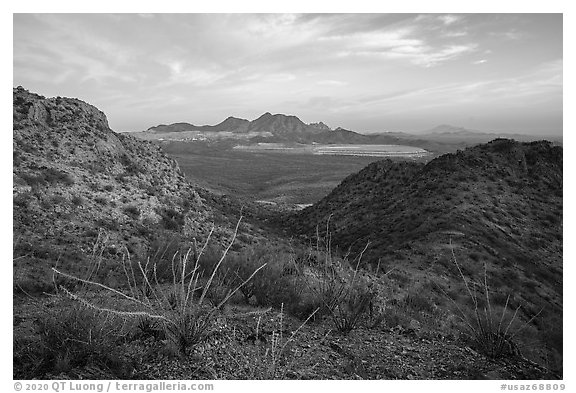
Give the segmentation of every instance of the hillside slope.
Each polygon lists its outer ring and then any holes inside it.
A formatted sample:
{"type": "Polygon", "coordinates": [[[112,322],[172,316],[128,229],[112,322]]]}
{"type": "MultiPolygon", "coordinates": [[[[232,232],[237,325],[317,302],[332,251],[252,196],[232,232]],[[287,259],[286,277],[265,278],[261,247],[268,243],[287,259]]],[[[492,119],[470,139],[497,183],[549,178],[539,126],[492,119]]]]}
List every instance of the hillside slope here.
{"type": "Polygon", "coordinates": [[[434,241],[449,234],[474,242],[488,253],[507,261],[522,260],[540,260],[550,265],[557,264],[562,248],[562,147],[552,147],[548,142],[519,143],[511,140],[499,139],[492,142],[436,158],[427,164],[411,162],[378,161],[346,179],[324,199],[299,214],[293,221],[301,233],[314,234],[317,225],[324,228],[329,217],[332,236],[340,247],[359,251],[368,239],[372,245],[365,256],[374,261],[384,252],[401,250],[414,242],[434,241]]]}
{"type": "Polygon", "coordinates": [[[213,238],[217,244],[226,242],[239,214],[226,216],[209,193],[192,185],[186,181],[176,162],[162,153],[159,147],[128,135],[115,133],[109,127],[105,115],[96,108],[78,99],[64,98],[45,98],[18,87],[13,90],[13,196],[14,204],[13,217],[15,272],[19,281],[47,280],[49,269],[56,261],[71,269],[81,268],[82,262],[92,254],[96,243],[101,244],[103,256],[113,259],[126,248],[133,255],[144,257],[153,243],[183,239],[206,239],[214,221],[218,223],[213,238]]]}
{"type": "Polygon", "coordinates": [[[518,305],[522,304],[528,315],[543,308],[558,318],[562,313],[562,227],[562,147],[554,147],[548,142],[521,143],[504,139],[497,139],[489,143],[439,157],[426,164],[409,162],[379,161],[348,177],[324,199],[290,218],[290,228],[313,240],[319,232],[321,239],[330,236],[332,246],[356,256],[368,244],[362,259],[366,265],[380,266],[405,272],[412,282],[419,277],[434,278],[439,282],[457,282],[460,275],[453,261],[451,247],[466,276],[482,283],[486,266],[488,281],[500,298],[512,293],[518,305]]]}

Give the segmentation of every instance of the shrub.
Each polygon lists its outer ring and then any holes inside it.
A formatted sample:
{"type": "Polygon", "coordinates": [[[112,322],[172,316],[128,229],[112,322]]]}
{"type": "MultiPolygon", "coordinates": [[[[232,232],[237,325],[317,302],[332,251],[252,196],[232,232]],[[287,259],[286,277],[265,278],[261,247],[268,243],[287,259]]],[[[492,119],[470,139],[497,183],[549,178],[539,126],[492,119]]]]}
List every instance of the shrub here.
{"type": "Polygon", "coordinates": [[[110,318],[103,318],[99,313],[81,306],[77,306],[62,309],[58,314],[46,314],[36,320],[36,329],[41,341],[33,346],[15,345],[15,363],[19,363],[19,370],[28,369],[34,374],[26,377],[33,377],[51,372],[55,373],[66,372],[74,368],[94,365],[111,372],[118,378],[128,378],[132,371],[132,361],[123,355],[121,346],[124,334],[121,330],[122,324],[110,318]]]}
{"type": "Polygon", "coordinates": [[[396,299],[392,299],[387,305],[386,311],[382,318],[382,322],[386,327],[390,328],[394,328],[398,326],[402,326],[403,327],[408,326],[411,319],[410,317],[396,299]]]}
{"type": "MultiPolygon", "coordinates": [[[[231,279],[234,280],[244,281],[253,274],[255,270],[260,266],[257,265],[261,259],[254,254],[255,249],[252,248],[230,258],[228,265],[228,267],[231,273],[231,279]]],[[[255,280],[253,279],[241,288],[240,287],[240,292],[243,296],[246,304],[250,304],[250,299],[254,296],[255,290],[255,280]]]]}
{"type": "Polygon", "coordinates": [[[99,204],[104,206],[105,205],[108,203],[108,199],[104,197],[99,196],[94,198],[94,201],[99,204]]]}
{"type": "Polygon", "coordinates": [[[13,292],[15,295],[20,294],[30,297],[38,296],[46,294],[53,293],[54,288],[52,284],[48,282],[37,279],[28,278],[19,280],[14,279],[13,292]]]}
{"type": "Polygon", "coordinates": [[[290,314],[301,320],[305,320],[310,318],[313,322],[317,318],[322,316],[321,310],[323,309],[323,302],[317,297],[315,293],[311,291],[306,288],[305,287],[299,295],[299,300],[297,303],[291,304],[288,310],[290,314]]]}
{"type": "Polygon", "coordinates": [[[45,181],[43,177],[39,175],[35,175],[26,173],[20,173],[19,175],[26,183],[32,187],[36,187],[40,185],[44,185],[45,181]]]}
{"type": "Polygon", "coordinates": [[[304,288],[303,281],[297,270],[293,268],[295,263],[294,255],[278,248],[260,245],[246,249],[229,261],[228,268],[230,272],[228,277],[234,282],[242,282],[252,275],[256,269],[265,264],[264,268],[254,276],[252,280],[240,289],[246,303],[248,304],[253,296],[258,305],[266,307],[271,306],[278,309],[282,307],[290,314],[302,316],[302,310],[299,310],[302,292],[304,288]]]}
{"type": "Polygon", "coordinates": [[[125,166],[125,176],[131,176],[140,174],[145,172],[145,170],[141,165],[141,164],[133,161],[127,154],[123,154],[120,158],[121,163],[125,166]]]}
{"type": "Polygon", "coordinates": [[[27,192],[22,192],[14,195],[13,200],[14,207],[15,206],[17,206],[24,209],[27,209],[33,199],[33,195],[31,192],[25,191],[27,192]]]}
{"type": "Polygon", "coordinates": [[[279,309],[284,303],[290,313],[292,308],[298,305],[302,288],[298,277],[283,274],[282,266],[277,265],[267,265],[262,271],[254,280],[254,295],[259,306],[271,306],[279,309]]]}
{"type": "Polygon", "coordinates": [[[95,219],[95,224],[97,228],[100,228],[105,229],[109,231],[118,231],[120,228],[120,224],[116,219],[112,218],[108,219],[105,218],[95,219]]]}
{"type": "Polygon", "coordinates": [[[324,252],[324,261],[317,268],[318,279],[316,283],[308,286],[315,295],[322,305],[320,312],[328,314],[337,330],[344,334],[348,334],[357,327],[363,317],[369,312],[372,302],[376,295],[369,282],[358,275],[362,256],[368,246],[358,255],[354,269],[352,271],[350,262],[345,259],[333,258],[329,243],[324,252]]]}
{"type": "Polygon", "coordinates": [[[180,230],[184,224],[184,215],[176,210],[172,208],[163,208],[156,211],[162,218],[162,222],[165,229],[176,231],[180,230]]]}
{"type": "Polygon", "coordinates": [[[428,296],[423,295],[419,293],[412,293],[407,294],[403,301],[404,306],[416,312],[421,313],[432,313],[434,310],[434,305],[428,296]]]}
{"type": "Polygon", "coordinates": [[[26,159],[21,153],[20,151],[14,150],[13,153],[13,167],[17,167],[21,165],[26,159]]]}
{"type": "MultiPolygon", "coordinates": [[[[186,355],[191,347],[205,340],[211,329],[220,307],[246,283],[241,283],[232,290],[228,294],[219,304],[212,305],[206,296],[214,282],[215,277],[235,239],[240,221],[238,221],[233,237],[205,283],[201,285],[199,259],[209,242],[214,230],[212,230],[195,260],[191,258],[194,253],[192,247],[184,253],[175,254],[171,260],[172,285],[161,285],[158,280],[155,267],[149,261],[137,263],[143,282],[143,287],[138,288],[135,274],[128,254],[124,259],[124,271],[128,282],[129,292],[123,292],[109,287],[100,283],[76,277],[53,268],[54,273],[67,278],[79,281],[86,285],[96,286],[104,289],[128,301],[132,306],[130,310],[112,309],[104,309],[93,304],[81,295],[73,293],[65,288],[59,288],[73,299],[94,309],[125,317],[138,318],[145,317],[156,320],[161,324],[168,340],[178,351],[182,355],[186,355]]],[[[247,281],[251,279],[260,270],[258,269],[247,281]]]]}
{"type": "Polygon", "coordinates": [[[325,303],[330,305],[329,311],[335,326],[342,333],[347,334],[357,327],[362,317],[368,313],[370,305],[375,295],[366,283],[354,281],[351,284],[347,282],[338,286],[332,303],[325,303]]]}
{"type": "MultiPolygon", "coordinates": [[[[173,281],[172,268],[172,260],[180,254],[185,253],[186,250],[183,239],[177,235],[168,235],[164,233],[159,233],[151,240],[150,245],[145,255],[138,255],[136,260],[131,261],[133,266],[132,268],[137,276],[137,281],[138,285],[145,285],[145,280],[137,274],[141,274],[138,264],[138,259],[149,261],[150,269],[148,281],[157,280],[161,285],[173,281]]],[[[190,273],[192,267],[189,267],[187,273],[190,273]]]]}
{"type": "Polygon", "coordinates": [[[43,171],[43,178],[45,182],[50,184],[59,182],[65,185],[70,185],[74,184],[74,180],[71,175],[63,171],[53,168],[48,168],[43,171]]]}
{"type": "Polygon", "coordinates": [[[233,289],[227,284],[225,280],[226,278],[218,274],[214,278],[214,279],[207,292],[206,297],[212,306],[219,309],[223,309],[229,301],[231,296],[229,296],[233,289]]]}
{"type": "Polygon", "coordinates": [[[128,205],[123,208],[124,213],[130,217],[134,219],[138,219],[140,215],[140,210],[137,206],[133,205],[128,205]]]}
{"type": "Polygon", "coordinates": [[[61,195],[54,195],[50,197],[49,202],[52,206],[64,205],[67,201],[65,197],[61,195]]]}
{"type": "Polygon", "coordinates": [[[79,195],[76,195],[72,197],[71,201],[74,206],[79,206],[83,205],[85,201],[83,197],[79,195]]]}
{"type": "Polygon", "coordinates": [[[137,330],[136,337],[145,340],[150,337],[154,338],[156,340],[160,340],[165,338],[165,333],[162,328],[162,324],[158,320],[144,316],[139,318],[136,327],[137,330]]]}

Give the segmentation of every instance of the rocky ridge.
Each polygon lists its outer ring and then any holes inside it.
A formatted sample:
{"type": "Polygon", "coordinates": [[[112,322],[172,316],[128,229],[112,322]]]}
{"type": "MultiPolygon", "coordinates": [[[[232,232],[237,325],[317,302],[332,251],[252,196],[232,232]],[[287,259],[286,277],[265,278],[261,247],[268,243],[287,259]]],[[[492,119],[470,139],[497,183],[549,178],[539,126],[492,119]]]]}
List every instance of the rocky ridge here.
{"type": "Polygon", "coordinates": [[[354,256],[361,255],[365,269],[383,269],[392,273],[400,284],[429,282],[434,292],[440,288],[447,293],[454,291],[454,297],[465,303],[462,275],[481,286],[488,284],[495,303],[504,308],[508,294],[524,322],[537,315],[535,326],[547,340],[556,337],[547,344],[562,352],[561,335],[563,300],[563,211],[562,148],[545,141],[522,143],[505,139],[498,139],[489,143],[438,157],[428,163],[381,161],[371,164],[358,173],[348,177],[325,198],[291,217],[284,219],[291,231],[299,233],[314,244],[318,240],[329,239],[332,247],[354,256]]]}
{"type": "Polygon", "coordinates": [[[218,221],[213,239],[224,244],[235,224],[218,210],[210,194],[186,181],[176,162],[164,154],[157,145],[137,139],[129,135],[116,133],[110,129],[105,115],[95,107],[77,99],[67,98],[45,98],[19,87],[13,90],[13,181],[15,257],[18,261],[18,274],[23,280],[46,279],[49,267],[57,260],[72,267],[91,253],[96,241],[106,239],[105,255],[113,256],[126,248],[133,254],[145,253],[153,239],[174,237],[206,239],[214,221],[218,221]]]}

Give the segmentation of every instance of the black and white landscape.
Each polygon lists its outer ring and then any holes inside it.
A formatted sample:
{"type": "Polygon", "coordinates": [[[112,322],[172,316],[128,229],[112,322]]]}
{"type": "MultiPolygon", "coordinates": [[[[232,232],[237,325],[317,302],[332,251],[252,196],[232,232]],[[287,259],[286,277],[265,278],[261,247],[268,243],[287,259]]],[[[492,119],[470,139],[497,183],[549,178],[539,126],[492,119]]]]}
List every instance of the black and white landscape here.
{"type": "Polygon", "coordinates": [[[162,380],[273,379],[448,379],[557,380],[563,378],[563,265],[562,14],[14,14],[13,161],[13,378],[18,379],[123,379],[162,380]]]}

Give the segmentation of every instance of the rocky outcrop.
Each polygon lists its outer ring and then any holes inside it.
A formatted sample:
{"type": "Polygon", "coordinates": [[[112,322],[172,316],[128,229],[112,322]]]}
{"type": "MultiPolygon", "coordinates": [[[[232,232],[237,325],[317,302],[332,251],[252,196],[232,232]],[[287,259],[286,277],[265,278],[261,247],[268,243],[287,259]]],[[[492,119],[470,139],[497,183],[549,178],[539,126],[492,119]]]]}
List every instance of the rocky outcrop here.
{"type": "Polygon", "coordinates": [[[324,131],[330,131],[331,129],[331,128],[322,122],[317,122],[319,123],[311,123],[308,125],[314,128],[324,131]]]}
{"type": "MultiPolygon", "coordinates": [[[[14,236],[17,242],[14,252],[16,257],[21,257],[19,267],[25,270],[31,267],[44,271],[59,259],[76,259],[79,265],[89,255],[96,242],[106,238],[106,249],[113,253],[127,249],[136,254],[145,254],[151,244],[161,238],[189,240],[206,238],[212,226],[215,210],[201,195],[209,194],[187,181],[174,160],[166,156],[157,145],[111,130],[105,114],[93,106],[75,98],[46,98],[19,87],[13,90],[13,162],[14,236]]],[[[223,243],[228,239],[236,217],[228,218],[218,213],[221,225],[216,227],[214,241],[223,243]]]]}

